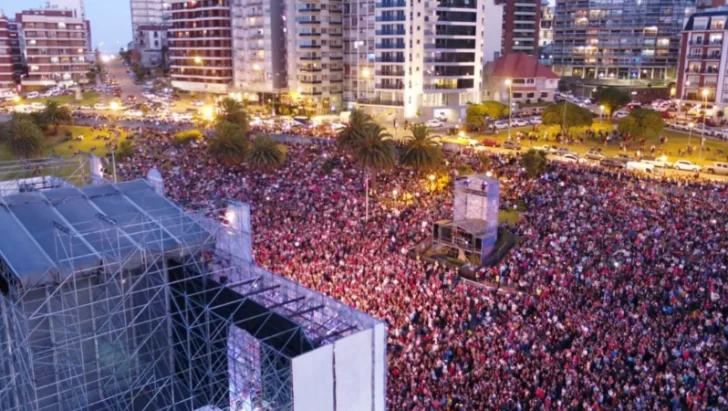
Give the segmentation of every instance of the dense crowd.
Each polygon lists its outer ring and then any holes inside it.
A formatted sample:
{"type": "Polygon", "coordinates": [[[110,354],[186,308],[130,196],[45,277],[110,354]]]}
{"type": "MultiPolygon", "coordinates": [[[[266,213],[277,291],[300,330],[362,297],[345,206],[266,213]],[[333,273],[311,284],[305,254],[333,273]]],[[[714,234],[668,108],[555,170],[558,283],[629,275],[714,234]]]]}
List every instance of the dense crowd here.
{"type": "MultiPolygon", "coordinates": [[[[728,410],[728,287],[726,283],[728,185],[714,182],[659,180],[578,165],[552,165],[540,179],[527,178],[516,157],[492,156],[488,169],[502,181],[502,208],[521,200],[527,207],[516,230],[521,242],[500,264],[481,272],[488,283],[504,287],[482,287],[461,280],[444,266],[408,257],[406,251],[430,235],[431,222],[452,217],[452,198],[449,187],[433,191],[426,177],[404,169],[381,172],[371,185],[373,193],[368,222],[365,218],[364,191],[365,175],[331,144],[291,145],[284,168],[267,174],[243,166],[228,168],[215,163],[205,153],[204,147],[173,148],[164,132],[148,131],[137,143],[135,156],[120,166],[120,177],[141,178],[154,165],[165,175],[167,194],[183,205],[232,197],[252,203],[256,261],[265,267],[385,320],[388,327],[388,408],[394,410],[653,410],[728,410]],[[391,198],[395,190],[408,198],[391,198]]],[[[448,174],[454,178],[456,167],[465,163],[479,171],[482,166],[476,155],[447,155],[448,174]]]]}

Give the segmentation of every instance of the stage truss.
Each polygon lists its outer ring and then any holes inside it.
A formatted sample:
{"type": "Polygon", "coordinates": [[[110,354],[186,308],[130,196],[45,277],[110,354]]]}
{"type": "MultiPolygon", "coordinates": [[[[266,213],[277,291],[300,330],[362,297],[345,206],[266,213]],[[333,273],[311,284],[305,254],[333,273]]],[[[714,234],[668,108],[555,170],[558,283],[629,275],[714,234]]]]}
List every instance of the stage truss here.
{"type": "MultiPolygon", "coordinates": [[[[247,208],[235,201],[189,214],[161,197],[148,194],[154,190],[144,181],[111,185],[56,189],[0,199],[0,222],[6,221],[6,236],[23,236],[16,246],[26,249],[27,256],[10,255],[13,244],[0,242],[0,410],[194,410],[204,407],[223,410],[294,410],[293,359],[361,333],[384,325],[380,321],[256,266],[249,255],[249,227],[230,216],[247,208]],[[242,251],[229,245],[248,237],[242,251]]],[[[383,405],[384,368],[376,366],[383,384],[375,400],[383,405]]]]}

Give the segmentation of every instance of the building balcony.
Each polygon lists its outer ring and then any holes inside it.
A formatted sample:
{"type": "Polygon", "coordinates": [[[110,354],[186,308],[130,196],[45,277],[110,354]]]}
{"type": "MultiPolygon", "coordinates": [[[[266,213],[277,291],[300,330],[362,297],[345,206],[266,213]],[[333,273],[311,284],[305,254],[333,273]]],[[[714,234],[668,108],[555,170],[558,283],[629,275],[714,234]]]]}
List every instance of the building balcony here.
{"type": "Polygon", "coordinates": [[[403,90],[404,88],[404,84],[402,83],[397,84],[385,83],[375,84],[375,88],[379,89],[394,90],[403,90]]]}
{"type": "Polygon", "coordinates": [[[301,91],[300,93],[301,95],[314,96],[318,96],[322,95],[322,92],[320,91],[301,91]]]}
{"type": "Polygon", "coordinates": [[[378,49],[405,49],[405,44],[403,43],[393,43],[395,44],[389,43],[377,43],[375,47],[378,49]]]}
{"type": "Polygon", "coordinates": [[[322,46],[319,44],[308,44],[306,45],[298,45],[298,48],[305,49],[320,49],[322,46]]]}
{"type": "Polygon", "coordinates": [[[721,58],[721,54],[719,53],[712,53],[708,54],[689,54],[687,57],[688,60],[720,60],[721,58]]]}
{"type": "Polygon", "coordinates": [[[298,81],[303,84],[321,84],[322,82],[322,80],[306,79],[302,79],[298,81]]]}
{"type": "Polygon", "coordinates": [[[407,5],[406,0],[383,0],[385,1],[377,2],[375,7],[380,8],[397,8],[406,7],[407,5]]]}
{"type": "Polygon", "coordinates": [[[399,107],[404,106],[404,100],[396,100],[374,99],[369,99],[363,98],[361,99],[356,99],[357,103],[365,105],[373,105],[392,106],[399,107]]]}
{"type": "Polygon", "coordinates": [[[405,63],[405,58],[403,57],[377,57],[376,59],[376,63],[405,63]]]}
{"type": "Polygon", "coordinates": [[[403,70],[376,70],[375,73],[378,76],[386,76],[397,77],[401,77],[405,75],[405,71],[403,70]]]}
{"type": "Polygon", "coordinates": [[[386,30],[377,30],[376,29],[375,34],[379,36],[399,36],[407,34],[405,29],[388,29],[386,30]]]}
{"type": "Polygon", "coordinates": [[[321,72],[322,70],[322,68],[316,67],[303,67],[298,69],[301,71],[304,72],[321,72]]]}
{"type": "Polygon", "coordinates": [[[313,61],[317,61],[321,60],[321,56],[315,55],[317,56],[303,56],[297,57],[301,60],[313,61]]]}
{"type": "Polygon", "coordinates": [[[296,11],[297,10],[299,12],[314,12],[318,13],[321,12],[321,8],[317,7],[297,7],[296,11]]]}
{"type": "Polygon", "coordinates": [[[344,70],[343,67],[330,67],[328,70],[331,72],[342,72],[344,70]]]}
{"type": "Polygon", "coordinates": [[[298,36],[303,37],[319,37],[323,34],[322,33],[318,33],[313,32],[309,33],[298,33],[298,36]]]}
{"type": "Polygon", "coordinates": [[[406,20],[406,16],[404,15],[400,15],[396,16],[376,16],[375,21],[378,22],[405,22],[406,20]]]}

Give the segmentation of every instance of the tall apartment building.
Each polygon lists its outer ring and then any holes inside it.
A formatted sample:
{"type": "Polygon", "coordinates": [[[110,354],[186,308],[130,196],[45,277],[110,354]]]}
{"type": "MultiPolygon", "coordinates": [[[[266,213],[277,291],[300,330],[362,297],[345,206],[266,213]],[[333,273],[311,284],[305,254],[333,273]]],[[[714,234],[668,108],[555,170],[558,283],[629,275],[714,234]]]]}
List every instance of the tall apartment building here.
{"type": "Polygon", "coordinates": [[[10,40],[10,32],[9,28],[10,20],[3,13],[0,9],[0,90],[4,90],[14,88],[14,65],[12,59],[12,50],[10,40]]]}
{"type": "Polygon", "coordinates": [[[531,55],[537,55],[539,44],[539,38],[541,6],[541,0],[504,0],[503,19],[502,54],[506,54],[516,52],[522,52],[531,55]]]}
{"type": "Polygon", "coordinates": [[[678,62],[681,30],[686,19],[695,9],[695,0],[626,0],[618,2],[601,2],[581,0],[557,0],[554,21],[553,69],[562,76],[582,78],[590,84],[633,85],[665,85],[676,78],[676,70],[678,62]]]}
{"type": "Polygon", "coordinates": [[[167,30],[170,24],[170,5],[168,1],[164,0],[131,0],[130,3],[131,8],[133,45],[132,50],[134,59],[140,63],[143,67],[156,67],[168,61],[166,53],[167,39],[168,35],[167,30]]]}
{"type": "Polygon", "coordinates": [[[554,8],[550,5],[548,1],[544,1],[541,5],[540,14],[539,28],[538,47],[541,48],[549,45],[553,43],[553,30],[554,8]]]}
{"type": "Polygon", "coordinates": [[[725,76],[728,69],[728,32],[726,25],[728,18],[728,7],[697,12],[689,18],[682,34],[680,60],[678,71],[676,94],[678,99],[702,102],[706,99],[703,95],[704,89],[708,91],[707,101],[724,109],[728,104],[728,81],[725,76]]]}
{"type": "Polygon", "coordinates": [[[382,31],[376,32],[375,27],[375,12],[377,3],[373,0],[349,0],[344,3],[344,87],[343,100],[353,105],[357,103],[366,104],[378,104],[375,91],[375,54],[376,34],[385,35],[382,31]]]}
{"type": "Polygon", "coordinates": [[[168,37],[171,68],[172,85],[181,89],[191,91],[227,94],[233,81],[233,59],[230,0],[201,0],[195,1],[171,0],[171,26],[168,37]]]}
{"type": "Polygon", "coordinates": [[[264,0],[232,0],[232,34],[234,78],[233,88],[241,93],[241,98],[250,101],[267,101],[287,92],[287,44],[286,39],[285,4],[283,0],[272,1],[264,0]]]}
{"type": "Polygon", "coordinates": [[[26,10],[16,15],[16,21],[20,28],[19,34],[24,63],[28,68],[28,75],[21,80],[23,85],[37,86],[70,85],[88,82],[86,75],[89,69],[90,46],[89,41],[90,23],[71,10],[43,9],[39,10],[26,10]]]}
{"type": "Polygon", "coordinates": [[[287,0],[286,6],[287,26],[287,44],[288,88],[294,98],[321,111],[335,110],[341,107],[344,81],[343,0],[318,0],[307,3],[306,0],[287,0]]]}

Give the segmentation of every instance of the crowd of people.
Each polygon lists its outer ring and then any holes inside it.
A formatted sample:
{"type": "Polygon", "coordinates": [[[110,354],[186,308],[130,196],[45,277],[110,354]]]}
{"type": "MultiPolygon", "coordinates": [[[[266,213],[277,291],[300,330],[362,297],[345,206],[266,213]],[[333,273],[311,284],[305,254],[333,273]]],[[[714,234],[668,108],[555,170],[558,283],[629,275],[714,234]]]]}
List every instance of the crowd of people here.
{"type": "MultiPolygon", "coordinates": [[[[521,241],[498,265],[481,270],[485,283],[497,286],[481,286],[459,279],[455,272],[438,263],[407,256],[407,250],[429,237],[433,221],[452,218],[452,196],[450,187],[436,187],[421,174],[402,168],[377,173],[367,218],[364,198],[365,174],[332,144],[290,145],[285,166],[273,172],[222,166],[206,155],[204,142],[195,147],[173,147],[169,132],[148,130],[135,144],[135,155],[119,166],[120,178],[141,178],[153,165],[160,169],[165,177],[167,195],[184,205],[233,197],[251,203],[255,261],[260,265],[386,321],[388,330],[387,408],[396,410],[728,410],[728,287],[726,280],[728,257],[728,184],[693,180],[653,179],[627,173],[571,164],[552,164],[541,178],[528,178],[517,157],[493,155],[487,167],[501,182],[502,208],[522,201],[527,208],[514,228],[521,241]],[[408,198],[391,198],[395,191],[408,198]]],[[[484,166],[476,155],[447,154],[445,172],[452,178],[462,163],[480,172],[484,166]]]]}

